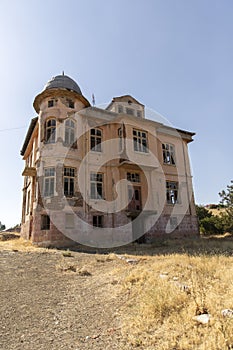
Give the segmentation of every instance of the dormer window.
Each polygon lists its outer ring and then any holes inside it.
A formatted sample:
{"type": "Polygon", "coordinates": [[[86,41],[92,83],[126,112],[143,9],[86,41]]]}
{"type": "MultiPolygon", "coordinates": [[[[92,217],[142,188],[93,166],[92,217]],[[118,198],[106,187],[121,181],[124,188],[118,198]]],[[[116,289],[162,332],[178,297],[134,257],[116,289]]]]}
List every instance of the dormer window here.
{"type": "Polygon", "coordinates": [[[122,105],[118,105],[118,113],[123,113],[123,106],[122,105]]]}
{"type": "Polygon", "coordinates": [[[137,117],[141,118],[142,116],[142,112],[138,110],[137,111],[137,117]]]}
{"type": "Polygon", "coordinates": [[[53,100],[49,100],[48,103],[48,108],[50,108],[54,106],[54,100],[52,99],[53,100]]]}
{"type": "Polygon", "coordinates": [[[128,106],[126,109],[126,113],[130,115],[134,115],[134,110],[132,108],[128,108],[128,106]]]}

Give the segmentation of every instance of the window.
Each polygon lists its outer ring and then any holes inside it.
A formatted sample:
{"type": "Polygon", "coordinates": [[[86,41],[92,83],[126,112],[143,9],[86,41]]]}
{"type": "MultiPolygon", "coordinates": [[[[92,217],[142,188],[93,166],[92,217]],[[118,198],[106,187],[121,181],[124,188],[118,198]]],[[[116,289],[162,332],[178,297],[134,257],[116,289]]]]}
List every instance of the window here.
{"type": "Polygon", "coordinates": [[[48,108],[55,106],[54,105],[54,100],[49,100],[48,103],[48,108]]]}
{"type": "Polygon", "coordinates": [[[143,131],[139,130],[133,130],[133,137],[134,151],[143,152],[147,153],[148,151],[147,146],[148,148],[147,141],[147,133],[143,131]]]}
{"type": "Polygon", "coordinates": [[[178,182],[176,182],[166,181],[166,193],[167,203],[170,204],[174,205],[175,204],[178,202],[178,182]]]}
{"type": "Polygon", "coordinates": [[[140,174],[138,173],[133,173],[127,172],[127,180],[133,182],[140,182],[140,174]]]}
{"type": "Polygon", "coordinates": [[[64,167],[64,195],[68,197],[70,197],[74,196],[74,186],[75,170],[74,168],[64,167]]]}
{"type": "Polygon", "coordinates": [[[55,143],[56,135],[56,120],[54,119],[50,119],[45,122],[45,142],[48,143],[55,143]]]}
{"type": "Polygon", "coordinates": [[[65,144],[69,145],[73,145],[73,144],[75,140],[75,125],[73,121],[69,119],[67,121],[66,119],[65,126],[65,144]]]}
{"type": "Polygon", "coordinates": [[[70,229],[74,228],[74,214],[65,214],[65,227],[68,229],[70,229]]]}
{"type": "Polygon", "coordinates": [[[123,113],[123,106],[122,105],[118,105],[118,113],[123,113]]]}
{"type": "Polygon", "coordinates": [[[178,222],[177,217],[171,216],[169,222],[171,228],[173,229],[177,228],[178,224],[178,222]]]}
{"type": "Polygon", "coordinates": [[[175,165],[175,150],[173,145],[169,144],[162,143],[164,144],[162,144],[163,156],[163,160],[164,164],[166,164],[175,165]]]}
{"type": "Polygon", "coordinates": [[[50,228],[50,217],[47,215],[41,215],[41,230],[49,230],[50,228]]]}
{"type": "Polygon", "coordinates": [[[141,111],[137,110],[137,117],[141,118],[142,116],[142,115],[141,111]]]}
{"type": "Polygon", "coordinates": [[[90,195],[91,199],[102,199],[103,195],[103,174],[99,173],[92,173],[90,176],[90,182],[91,180],[90,187],[90,195]]]}
{"type": "Polygon", "coordinates": [[[119,128],[118,131],[119,145],[119,151],[120,153],[123,149],[123,132],[122,128],[119,128]]]}
{"type": "Polygon", "coordinates": [[[51,168],[53,167],[49,168],[46,168],[44,174],[44,195],[45,197],[49,197],[54,195],[54,191],[55,177],[55,168],[51,168]]]}
{"type": "Polygon", "coordinates": [[[99,129],[91,129],[91,137],[90,141],[91,145],[91,150],[93,151],[100,152],[102,151],[101,148],[102,135],[102,131],[99,129]]]}
{"type": "Polygon", "coordinates": [[[31,194],[30,193],[30,189],[27,194],[27,207],[26,214],[29,214],[30,208],[30,198],[31,194]]]}
{"type": "Polygon", "coordinates": [[[103,216],[101,215],[94,215],[93,218],[93,226],[96,227],[103,227],[103,216]]]}
{"type": "Polygon", "coordinates": [[[74,109],[74,101],[70,99],[67,99],[68,107],[74,109]]]}
{"type": "Polygon", "coordinates": [[[126,109],[126,113],[129,115],[134,115],[134,109],[130,108],[127,107],[126,109]]]}

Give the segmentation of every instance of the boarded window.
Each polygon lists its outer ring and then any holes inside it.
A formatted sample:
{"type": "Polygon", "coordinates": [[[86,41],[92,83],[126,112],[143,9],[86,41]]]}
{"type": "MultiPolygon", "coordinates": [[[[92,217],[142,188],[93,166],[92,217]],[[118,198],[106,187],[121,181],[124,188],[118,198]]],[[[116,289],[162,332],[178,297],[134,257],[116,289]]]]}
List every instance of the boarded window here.
{"type": "Polygon", "coordinates": [[[67,229],[73,229],[74,227],[74,214],[66,214],[65,217],[65,225],[67,229]]]}
{"type": "Polygon", "coordinates": [[[50,228],[50,217],[47,215],[41,215],[41,230],[49,230],[50,228]]]}

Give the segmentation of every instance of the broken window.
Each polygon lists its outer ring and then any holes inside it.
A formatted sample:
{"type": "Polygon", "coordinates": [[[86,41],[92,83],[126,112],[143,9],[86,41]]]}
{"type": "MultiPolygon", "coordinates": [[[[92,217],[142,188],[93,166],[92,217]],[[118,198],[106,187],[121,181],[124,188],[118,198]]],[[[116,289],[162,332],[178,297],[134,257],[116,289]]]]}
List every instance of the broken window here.
{"type": "Polygon", "coordinates": [[[55,168],[53,167],[49,167],[51,168],[45,168],[44,173],[44,196],[47,197],[54,196],[54,192],[55,178],[55,168]]]}
{"type": "Polygon", "coordinates": [[[31,194],[30,189],[27,194],[27,207],[26,214],[29,214],[30,208],[30,200],[31,194]]]}
{"type": "Polygon", "coordinates": [[[122,105],[118,105],[118,113],[123,113],[123,106],[122,105]]]}
{"type": "Polygon", "coordinates": [[[176,165],[175,164],[175,147],[173,145],[164,143],[162,144],[163,156],[163,160],[164,164],[176,165]]]}
{"type": "Polygon", "coordinates": [[[174,205],[174,204],[178,203],[178,182],[168,181],[166,181],[166,193],[167,203],[170,204],[174,205]]]}
{"type": "Polygon", "coordinates": [[[135,130],[134,128],[133,133],[133,137],[134,151],[143,152],[147,153],[148,151],[147,133],[145,131],[139,130],[135,130]]]}
{"type": "Polygon", "coordinates": [[[67,121],[66,119],[65,126],[65,144],[68,145],[72,146],[75,140],[75,126],[74,122],[70,119],[68,119],[67,121]]]}
{"type": "Polygon", "coordinates": [[[74,109],[74,101],[70,99],[67,99],[68,107],[74,109]]]}
{"type": "Polygon", "coordinates": [[[129,115],[134,115],[134,109],[126,107],[126,113],[129,115]]]}
{"type": "Polygon", "coordinates": [[[41,215],[41,230],[50,230],[50,217],[47,215],[41,215]]]}
{"type": "Polygon", "coordinates": [[[103,174],[99,173],[92,173],[90,176],[90,195],[91,199],[102,199],[103,197],[103,174]]]}
{"type": "Polygon", "coordinates": [[[123,131],[122,127],[118,129],[118,133],[119,145],[119,151],[120,153],[123,149],[123,131]]]}
{"type": "Polygon", "coordinates": [[[140,174],[138,173],[133,173],[127,172],[127,180],[133,182],[140,182],[140,174]]]}
{"type": "Polygon", "coordinates": [[[103,227],[103,215],[94,215],[93,218],[93,222],[92,222],[94,227],[103,227]]]}
{"type": "Polygon", "coordinates": [[[64,170],[64,195],[68,197],[70,197],[74,196],[74,185],[75,173],[75,169],[73,168],[65,167],[64,170]]]}
{"type": "Polygon", "coordinates": [[[95,129],[91,129],[90,134],[91,134],[90,141],[90,147],[92,151],[100,152],[102,151],[101,147],[102,137],[102,131],[100,129],[94,128],[95,129]]]}
{"type": "Polygon", "coordinates": [[[141,118],[142,116],[142,112],[138,110],[137,111],[137,117],[141,118]]]}
{"type": "Polygon", "coordinates": [[[55,106],[54,105],[54,100],[52,99],[53,100],[49,100],[48,103],[48,108],[55,106]]]}
{"type": "Polygon", "coordinates": [[[55,143],[56,135],[56,120],[54,119],[50,119],[45,122],[45,142],[48,143],[55,143]]]}

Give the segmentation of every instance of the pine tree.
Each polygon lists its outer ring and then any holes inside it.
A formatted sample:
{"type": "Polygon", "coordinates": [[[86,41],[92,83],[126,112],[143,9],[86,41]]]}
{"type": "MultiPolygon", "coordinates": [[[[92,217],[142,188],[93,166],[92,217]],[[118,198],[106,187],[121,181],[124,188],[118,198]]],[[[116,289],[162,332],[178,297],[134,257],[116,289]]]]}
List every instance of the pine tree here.
{"type": "Polygon", "coordinates": [[[233,180],[231,180],[231,184],[227,186],[226,192],[225,190],[222,190],[219,194],[219,195],[221,198],[220,204],[221,204],[224,206],[225,210],[221,215],[222,221],[226,232],[233,232],[233,180]]]}

